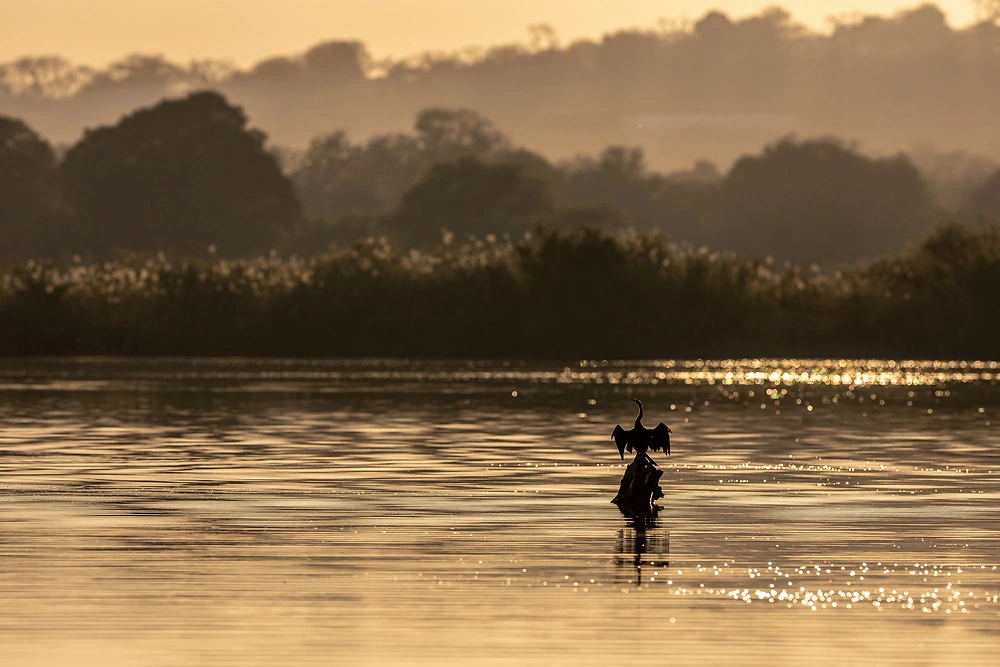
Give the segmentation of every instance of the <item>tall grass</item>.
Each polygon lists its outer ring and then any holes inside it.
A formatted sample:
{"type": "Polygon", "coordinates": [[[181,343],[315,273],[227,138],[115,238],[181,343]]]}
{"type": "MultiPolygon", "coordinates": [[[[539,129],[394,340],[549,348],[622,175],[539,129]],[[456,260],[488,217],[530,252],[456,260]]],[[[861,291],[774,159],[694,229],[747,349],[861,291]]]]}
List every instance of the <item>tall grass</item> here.
{"type": "Polygon", "coordinates": [[[614,236],[588,229],[544,233],[522,240],[489,238],[449,244],[431,253],[401,253],[383,240],[372,239],[307,260],[270,257],[242,260],[148,256],[61,269],[37,261],[0,271],[0,355],[199,355],[604,358],[794,356],[999,358],[1000,354],[1000,238],[996,229],[975,230],[952,225],[940,227],[920,244],[903,253],[833,275],[798,266],[775,267],[765,260],[711,252],[673,243],[658,234],[630,232],[614,236]]]}

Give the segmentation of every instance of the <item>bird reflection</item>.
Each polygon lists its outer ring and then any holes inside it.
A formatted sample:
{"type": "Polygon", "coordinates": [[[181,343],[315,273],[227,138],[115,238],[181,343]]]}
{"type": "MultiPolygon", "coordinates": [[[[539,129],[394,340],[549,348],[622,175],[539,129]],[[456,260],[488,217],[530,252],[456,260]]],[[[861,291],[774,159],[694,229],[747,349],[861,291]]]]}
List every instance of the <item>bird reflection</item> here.
{"type": "Polygon", "coordinates": [[[658,528],[657,507],[652,513],[639,516],[626,516],[626,526],[619,529],[615,560],[615,580],[617,584],[648,584],[654,582],[643,579],[643,566],[656,568],[669,566],[669,531],[658,528]]]}

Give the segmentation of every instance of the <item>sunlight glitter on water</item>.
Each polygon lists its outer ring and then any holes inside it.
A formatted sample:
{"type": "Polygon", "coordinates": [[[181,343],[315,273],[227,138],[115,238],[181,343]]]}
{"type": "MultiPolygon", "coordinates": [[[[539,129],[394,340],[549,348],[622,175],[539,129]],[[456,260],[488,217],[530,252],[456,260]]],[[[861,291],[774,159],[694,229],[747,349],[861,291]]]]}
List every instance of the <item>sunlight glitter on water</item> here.
{"type": "Polygon", "coordinates": [[[482,361],[454,362],[412,362],[396,360],[246,360],[200,359],[187,361],[166,359],[154,361],[83,358],[70,370],[58,360],[32,361],[26,365],[13,362],[0,367],[0,387],[10,390],[55,385],[67,390],[112,387],[116,380],[151,382],[190,379],[200,382],[233,381],[260,389],[281,390],[294,381],[324,383],[337,380],[379,382],[511,382],[577,384],[615,384],[756,385],[813,385],[866,387],[929,386],[947,383],[994,383],[1000,380],[1000,364],[995,361],[928,361],[797,359],[663,360],[640,362],[610,361],[581,361],[560,368],[536,362],[482,361]],[[44,383],[40,383],[38,370],[43,370],[44,383]]]}
{"type": "MultiPolygon", "coordinates": [[[[912,567],[900,564],[864,563],[837,566],[834,562],[808,566],[798,565],[785,569],[769,561],[766,568],[739,568],[729,563],[709,567],[698,564],[685,578],[684,570],[671,570],[662,566],[663,576],[655,569],[649,577],[642,577],[642,587],[650,587],[660,580],[670,586],[669,593],[675,596],[714,596],[748,604],[755,603],[782,604],[788,608],[799,605],[814,612],[841,608],[848,610],[861,605],[870,606],[879,611],[891,606],[928,614],[981,612],[994,615],[1000,611],[1000,594],[986,590],[975,590],[961,585],[962,567],[933,565],[915,563],[912,567]],[[928,585],[928,577],[942,580],[928,585]],[[748,581],[739,581],[739,575],[745,574],[748,581]],[[706,578],[701,575],[713,575],[719,579],[706,578]]],[[[979,565],[980,574],[997,571],[997,566],[979,565]]],[[[638,577],[628,582],[638,585],[638,577]]],[[[975,570],[976,566],[966,566],[966,570],[975,570]]]]}
{"type": "Polygon", "coordinates": [[[689,384],[758,385],[817,385],[865,387],[870,386],[921,386],[952,382],[963,383],[1000,381],[997,361],[927,361],[796,359],[742,359],[738,360],[706,361],[702,360],[651,362],[651,368],[624,372],[612,370],[605,370],[627,362],[579,362],[582,369],[603,369],[599,372],[564,370],[570,377],[570,381],[606,381],[612,383],[642,384],[662,381],[689,384]]]}
{"type": "Polygon", "coordinates": [[[578,363],[206,360],[86,360],[0,363],[0,596],[0,659],[5,664],[619,664],[624,654],[640,662],[772,664],[776,655],[807,655],[817,664],[989,664],[1000,648],[1000,450],[995,445],[996,375],[989,362],[779,361],[578,363]],[[609,438],[613,425],[635,419],[631,396],[643,398],[648,422],[666,421],[674,429],[672,457],[660,457],[666,498],[655,521],[639,530],[610,504],[624,465],[609,438]]]}

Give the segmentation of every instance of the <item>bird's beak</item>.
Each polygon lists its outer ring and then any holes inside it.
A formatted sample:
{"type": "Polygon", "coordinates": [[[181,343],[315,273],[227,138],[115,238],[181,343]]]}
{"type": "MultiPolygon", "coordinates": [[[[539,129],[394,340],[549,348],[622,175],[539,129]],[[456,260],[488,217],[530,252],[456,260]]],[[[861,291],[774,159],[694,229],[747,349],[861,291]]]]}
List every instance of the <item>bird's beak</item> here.
{"type": "Polygon", "coordinates": [[[668,427],[667,426],[667,431],[668,433],[672,433],[672,430],[668,427]]]}

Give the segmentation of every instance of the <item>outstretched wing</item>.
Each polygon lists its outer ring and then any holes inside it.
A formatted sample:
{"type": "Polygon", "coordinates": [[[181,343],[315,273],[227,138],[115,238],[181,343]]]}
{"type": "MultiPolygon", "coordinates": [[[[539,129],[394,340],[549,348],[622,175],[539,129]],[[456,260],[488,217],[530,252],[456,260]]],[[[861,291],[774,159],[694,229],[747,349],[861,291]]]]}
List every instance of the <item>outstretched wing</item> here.
{"type": "Polygon", "coordinates": [[[669,455],[670,453],[670,437],[671,429],[661,422],[652,432],[651,441],[651,448],[655,451],[661,450],[661,449],[669,455]]]}
{"type": "Polygon", "coordinates": [[[612,439],[614,439],[622,460],[624,459],[624,453],[628,438],[626,431],[619,425],[616,426],[612,434],[612,439]]]}

